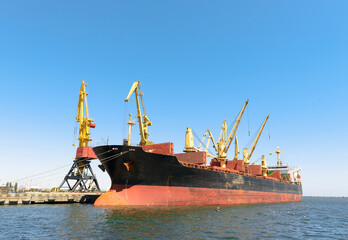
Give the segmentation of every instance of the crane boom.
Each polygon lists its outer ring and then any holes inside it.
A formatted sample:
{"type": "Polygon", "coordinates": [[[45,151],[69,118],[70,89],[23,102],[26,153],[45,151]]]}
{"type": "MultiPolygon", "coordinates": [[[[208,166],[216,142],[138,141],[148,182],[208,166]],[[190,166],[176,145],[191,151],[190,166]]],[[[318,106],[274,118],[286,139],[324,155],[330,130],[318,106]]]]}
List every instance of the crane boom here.
{"type": "Polygon", "coordinates": [[[262,132],[265,125],[269,117],[269,114],[265,119],[262,125],[260,130],[259,131],[257,136],[248,154],[247,160],[249,161],[255,149],[257,144],[262,132]]]}
{"type": "MultiPolygon", "coordinates": [[[[206,136],[207,136],[208,132],[206,130],[205,134],[204,134],[202,139],[197,149],[200,150],[201,150],[201,147],[206,136]]],[[[208,139],[209,141],[209,136],[208,139]]]]}
{"type": "Polygon", "coordinates": [[[209,135],[207,141],[205,149],[206,152],[209,146],[210,140],[212,140],[213,146],[216,151],[218,151],[218,149],[217,149],[215,141],[211,132],[208,128],[203,136],[203,139],[202,139],[198,148],[196,149],[200,150],[204,140],[207,135],[209,135]]]}
{"type": "MultiPolygon", "coordinates": [[[[219,149],[217,149],[215,141],[211,132],[208,128],[207,130],[208,134],[209,134],[209,138],[207,139],[211,139],[213,144],[214,149],[217,151],[219,149]]],[[[207,142],[206,151],[209,145],[207,142]]]]}
{"type": "Polygon", "coordinates": [[[227,153],[232,142],[234,138],[240,122],[243,115],[246,107],[248,103],[249,99],[248,101],[247,99],[243,106],[241,110],[233,127],[227,140],[224,151],[225,155],[227,153]]]}
{"type": "Polygon", "coordinates": [[[136,100],[137,112],[137,118],[138,118],[140,134],[141,138],[140,145],[143,146],[150,144],[151,144],[148,140],[148,136],[150,135],[148,132],[147,128],[152,125],[152,124],[146,114],[141,91],[140,90],[140,81],[135,81],[137,82],[134,82],[125,101],[126,102],[128,102],[133,92],[134,92],[136,100]],[[142,117],[140,103],[139,101],[139,96],[140,96],[144,114],[142,117]]]}

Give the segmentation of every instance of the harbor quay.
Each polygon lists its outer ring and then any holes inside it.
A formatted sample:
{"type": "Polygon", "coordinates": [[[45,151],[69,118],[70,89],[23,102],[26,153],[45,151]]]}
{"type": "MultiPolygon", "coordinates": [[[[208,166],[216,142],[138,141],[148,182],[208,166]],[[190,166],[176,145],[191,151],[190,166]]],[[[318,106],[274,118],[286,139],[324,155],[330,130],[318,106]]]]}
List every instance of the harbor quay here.
{"type": "Polygon", "coordinates": [[[40,204],[56,204],[77,203],[88,203],[93,204],[95,201],[102,193],[98,192],[99,193],[91,193],[69,192],[28,192],[24,193],[16,193],[0,194],[0,205],[17,205],[40,204]]]}

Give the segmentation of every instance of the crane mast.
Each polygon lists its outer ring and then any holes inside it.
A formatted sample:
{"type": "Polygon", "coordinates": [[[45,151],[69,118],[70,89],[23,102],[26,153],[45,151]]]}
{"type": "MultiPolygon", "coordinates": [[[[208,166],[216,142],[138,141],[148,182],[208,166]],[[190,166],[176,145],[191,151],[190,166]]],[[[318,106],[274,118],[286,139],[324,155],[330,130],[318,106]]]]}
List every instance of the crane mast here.
{"type": "Polygon", "coordinates": [[[218,144],[217,142],[218,151],[217,149],[218,154],[218,158],[226,158],[227,155],[226,154],[224,151],[226,143],[228,142],[226,141],[227,135],[227,127],[226,120],[224,120],[223,123],[219,137],[218,144]]]}
{"type": "Polygon", "coordinates": [[[239,149],[238,144],[238,139],[236,134],[235,139],[235,155],[233,160],[238,160],[239,149]]]}
{"type": "Polygon", "coordinates": [[[78,139],[79,143],[79,147],[87,147],[88,145],[92,140],[90,137],[89,129],[91,128],[95,128],[95,124],[89,117],[88,107],[87,102],[87,98],[86,87],[87,85],[83,80],[80,90],[79,94],[78,107],[76,119],[76,122],[79,122],[79,135],[78,139]]]}
{"type": "Polygon", "coordinates": [[[243,155],[244,163],[247,165],[251,164],[250,163],[250,159],[255,149],[262,132],[267,121],[269,117],[269,114],[265,119],[260,129],[254,142],[253,143],[253,144],[249,152],[250,153],[248,153],[246,148],[243,149],[243,155]]]}
{"type": "Polygon", "coordinates": [[[277,148],[275,152],[277,155],[277,166],[282,166],[282,162],[279,155],[281,155],[279,154],[283,152],[280,152],[279,147],[278,145],[277,148]]]}
{"type": "Polygon", "coordinates": [[[140,134],[141,138],[140,142],[140,146],[143,146],[152,144],[154,144],[148,141],[148,136],[150,135],[148,132],[148,126],[151,126],[152,124],[146,114],[143,100],[142,95],[140,88],[140,81],[135,81],[137,82],[134,82],[125,101],[126,102],[128,102],[133,92],[135,94],[137,110],[137,118],[138,118],[140,134]],[[141,109],[139,99],[139,95],[141,99],[141,102],[144,114],[145,115],[141,116],[141,109]]]}

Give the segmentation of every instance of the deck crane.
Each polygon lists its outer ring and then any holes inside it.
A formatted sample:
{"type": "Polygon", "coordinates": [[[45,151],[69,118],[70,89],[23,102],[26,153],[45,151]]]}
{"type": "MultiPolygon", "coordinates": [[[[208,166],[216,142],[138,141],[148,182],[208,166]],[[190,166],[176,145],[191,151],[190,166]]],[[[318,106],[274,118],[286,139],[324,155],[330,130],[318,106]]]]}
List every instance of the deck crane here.
{"type": "MultiPolygon", "coordinates": [[[[235,137],[239,124],[244,113],[244,112],[249,100],[246,100],[238,116],[230,133],[227,138],[227,125],[225,119],[220,133],[219,140],[217,144],[217,160],[221,162],[221,167],[226,167],[227,153],[232,142],[235,137]]],[[[237,145],[236,148],[238,147],[237,145]]]]}
{"type": "Polygon", "coordinates": [[[137,118],[138,118],[140,134],[141,138],[140,142],[140,146],[150,145],[154,144],[148,140],[148,136],[150,135],[148,132],[148,126],[151,126],[152,124],[146,114],[143,100],[142,95],[140,88],[140,81],[135,81],[137,82],[134,82],[125,101],[126,102],[128,102],[130,97],[134,91],[136,100],[137,112],[137,118]],[[140,97],[142,106],[144,114],[145,115],[141,116],[141,109],[139,99],[139,95],[140,97]]]}
{"type": "Polygon", "coordinates": [[[94,182],[96,189],[100,191],[99,185],[90,165],[90,161],[97,158],[92,149],[90,136],[89,132],[90,128],[95,128],[96,125],[93,120],[89,118],[89,115],[87,101],[87,95],[86,88],[87,84],[83,81],[80,90],[79,94],[77,115],[75,120],[79,123],[79,135],[77,140],[79,141],[79,147],[77,148],[76,155],[74,162],[70,170],[59,187],[59,190],[66,182],[70,191],[75,191],[79,187],[79,191],[90,191],[92,188],[94,182]],[[74,180],[76,181],[73,186],[71,186],[69,180],[74,180]]]}
{"type": "Polygon", "coordinates": [[[205,150],[206,152],[209,147],[210,140],[212,140],[214,149],[217,151],[217,149],[215,141],[211,132],[208,128],[203,136],[203,139],[202,139],[198,148],[198,150],[201,150],[201,148],[206,136],[209,135],[207,139],[207,142],[205,148],[205,150]]]}
{"type": "Polygon", "coordinates": [[[227,139],[222,145],[221,149],[220,150],[220,155],[222,156],[226,156],[226,155],[233,140],[235,138],[236,132],[240,123],[242,117],[244,113],[244,112],[249,100],[246,100],[241,110],[233,127],[227,139]]]}
{"type": "Polygon", "coordinates": [[[211,155],[208,151],[210,140],[212,140],[214,149],[217,150],[215,142],[212,134],[208,128],[203,136],[203,139],[202,139],[198,148],[194,146],[194,143],[192,129],[189,127],[187,127],[185,138],[185,149],[182,151],[187,152],[201,152],[202,150],[202,145],[207,135],[209,135],[208,138],[205,148],[204,152],[206,152],[207,156],[212,158],[216,158],[215,157],[211,155]]]}
{"type": "Polygon", "coordinates": [[[214,139],[212,134],[210,130],[208,128],[203,136],[203,139],[202,139],[198,148],[197,149],[198,151],[202,151],[202,148],[201,148],[204,141],[207,135],[208,135],[207,141],[205,146],[205,150],[203,150],[207,153],[207,157],[208,156],[212,158],[214,158],[214,156],[213,156],[209,153],[208,153],[209,143],[210,145],[210,140],[211,140],[213,144],[213,148],[217,151],[217,146],[214,139]]]}
{"type": "Polygon", "coordinates": [[[269,117],[269,114],[265,119],[260,129],[254,142],[253,143],[252,147],[250,149],[249,154],[246,147],[245,149],[244,147],[243,152],[243,158],[245,166],[250,164],[250,159],[255,149],[262,132],[267,121],[269,117]]]}
{"type": "MultiPolygon", "coordinates": [[[[206,151],[208,147],[210,138],[213,142],[213,146],[217,153],[217,157],[215,157],[215,160],[220,161],[222,167],[226,167],[227,155],[227,153],[232,142],[235,137],[237,129],[249,100],[247,100],[244,104],[231,131],[228,137],[227,136],[227,127],[226,120],[223,121],[223,125],[219,136],[219,140],[216,144],[213,137],[213,136],[209,129],[206,132],[203,136],[203,138],[198,148],[194,148],[193,144],[193,140],[192,131],[190,128],[187,128],[186,135],[185,151],[187,152],[192,151],[199,151],[204,140],[208,133],[209,135],[206,149],[206,151]]],[[[236,150],[238,148],[237,144],[236,146],[236,150]]]]}

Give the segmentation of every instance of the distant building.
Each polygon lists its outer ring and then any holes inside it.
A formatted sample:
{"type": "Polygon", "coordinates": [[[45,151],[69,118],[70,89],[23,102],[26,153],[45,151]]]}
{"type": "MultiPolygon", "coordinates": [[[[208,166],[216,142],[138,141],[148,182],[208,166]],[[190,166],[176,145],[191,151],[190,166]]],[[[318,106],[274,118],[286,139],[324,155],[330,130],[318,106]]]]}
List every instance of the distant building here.
{"type": "Polygon", "coordinates": [[[2,193],[6,193],[10,192],[11,189],[5,186],[0,186],[0,192],[2,193]]]}

